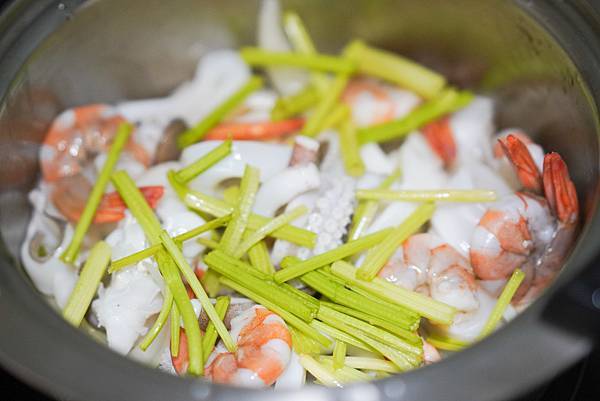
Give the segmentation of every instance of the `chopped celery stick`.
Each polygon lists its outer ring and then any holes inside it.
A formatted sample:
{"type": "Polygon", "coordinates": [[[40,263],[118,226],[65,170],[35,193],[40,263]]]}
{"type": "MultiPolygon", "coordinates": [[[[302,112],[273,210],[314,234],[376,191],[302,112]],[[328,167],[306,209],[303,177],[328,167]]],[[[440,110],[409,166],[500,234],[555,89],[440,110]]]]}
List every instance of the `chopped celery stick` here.
{"type": "Polygon", "coordinates": [[[284,289],[267,278],[257,276],[260,272],[244,263],[218,250],[212,252],[205,257],[204,261],[208,266],[222,275],[248,288],[253,292],[275,303],[285,305],[286,310],[305,321],[310,322],[315,315],[318,308],[309,304],[295,295],[284,289]]]}
{"type": "MultiPolygon", "coordinates": [[[[219,217],[233,213],[234,207],[223,201],[218,199],[190,189],[177,181],[174,177],[174,173],[170,171],[167,175],[173,188],[186,206],[193,210],[219,217]]],[[[316,234],[308,230],[300,228],[291,225],[287,225],[275,231],[270,236],[291,242],[301,246],[312,248],[316,241],[316,234]]],[[[270,219],[266,217],[255,214],[250,214],[248,221],[248,229],[254,230],[266,224],[270,219]]]]}
{"type": "Polygon", "coordinates": [[[431,98],[437,95],[442,89],[446,83],[444,76],[433,71],[421,65],[396,54],[367,46],[364,42],[357,40],[350,44],[346,53],[347,57],[357,62],[359,72],[368,75],[374,76],[391,82],[415,92],[425,98],[431,98]]]}
{"type": "Polygon", "coordinates": [[[209,297],[214,298],[216,297],[218,293],[220,288],[220,284],[219,279],[220,275],[212,269],[208,268],[202,277],[201,282],[207,293],[209,297]]]}
{"type": "Polygon", "coordinates": [[[338,261],[333,264],[331,268],[333,274],[344,279],[362,289],[369,292],[372,296],[381,298],[390,302],[395,303],[415,312],[422,316],[427,318],[434,322],[442,324],[451,324],[456,313],[456,309],[448,305],[435,300],[419,293],[402,288],[377,277],[370,282],[365,281],[357,278],[354,266],[342,261],[338,261]]]}
{"type": "MultiPolygon", "coordinates": [[[[203,360],[200,327],[185,287],[173,259],[162,249],[155,256],[162,277],[172,293],[174,301],[182,316],[188,340],[189,362],[188,372],[193,375],[203,375],[203,360]]],[[[125,203],[144,231],[152,246],[160,243],[161,226],[157,218],[141,193],[127,173],[122,170],[114,173],[111,179],[113,184],[123,199],[125,203]]]]}
{"type": "Polygon", "coordinates": [[[428,102],[424,103],[404,117],[399,119],[369,127],[363,128],[358,130],[358,138],[360,144],[371,142],[384,142],[402,138],[426,124],[443,116],[453,112],[465,106],[472,100],[473,96],[470,92],[458,92],[452,89],[445,89],[437,96],[428,102]]]}
{"type": "Polygon", "coordinates": [[[372,247],[379,243],[391,233],[393,229],[384,229],[356,240],[344,244],[337,248],[312,257],[283,270],[278,271],[274,276],[274,280],[279,283],[293,279],[318,268],[329,264],[333,262],[363,251],[372,247]]]}
{"type": "Polygon", "coordinates": [[[415,202],[437,202],[441,201],[452,202],[491,202],[497,199],[495,191],[489,190],[448,190],[444,189],[428,190],[399,190],[378,189],[374,190],[356,190],[356,198],[363,200],[381,200],[392,201],[415,202]]]}
{"type": "Polygon", "coordinates": [[[173,304],[173,297],[168,287],[165,287],[163,302],[159,315],[150,329],[139,345],[140,349],[144,351],[152,344],[158,334],[159,334],[167,320],[173,304]]]}
{"type": "MultiPolygon", "coordinates": [[[[214,348],[218,335],[217,331],[213,322],[211,320],[206,327],[205,335],[202,340],[203,353],[204,357],[204,364],[207,361],[214,348]]],[[[226,296],[222,296],[217,298],[214,306],[220,320],[224,319],[230,304],[230,297],[226,296]]]]}
{"type": "Polygon", "coordinates": [[[349,307],[321,300],[321,304],[338,311],[362,320],[372,325],[382,328],[414,345],[421,345],[421,337],[415,332],[407,330],[389,321],[349,307]]]}
{"type": "Polygon", "coordinates": [[[235,352],[236,346],[229,332],[226,328],[223,322],[219,317],[214,307],[196,275],[179,248],[166,231],[164,231],[159,235],[163,245],[172,258],[183,275],[201,304],[203,309],[206,313],[210,320],[214,324],[215,328],[227,349],[231,352],[235,352]]]}
{"type": "Polygon", "coordinates": [[[208,238],[200,237],[195,240],[200,244],[210,249],[216,249],[220,246],[219,242],[213,240],[208,238]]]}
{"type": "MultiPolygon", "coordinates": [[[[380,203],[376,201],[361,201],[358,206],[353,216],[350,233],[349,234],[349,240],[354,240],[361,237],[373,220],[377,212],[380,203]]],[[[378,189],[388,189],[401,175],[400,169],[397,169],[379,185],[378,189]]]]}
{"type": "Polygon", "coordinates": [[[186,183],[204,172],[218,162],[226,157],[231,153],[232,143],[231,139],[228,139],[194,162],[187,166],[179,170],[176,174],[176,178],[182,183],[186,183]]]}
{"type": "Polygon", "coordinates": [[[239,284],[236,282],[225,277],[220,278],[221,283],[229,287],[243,295],[266,307],[268,309],[280,316],[284,321],[294,327],[302,333],[318,342],[325,347],[331,347],[331,340],[322,334],[302,320],[286,310],[285,308],[261,296],[244,286],[239,284]]]}
{"type": "Polygon", "coordinates": [[[259,241],[248,250],[248,255],[252,266],[261,271],[267,274],[271,275],[275,273],[275,268],[272,263],[268,249],[266,243],[263,241],[259,241]]]}
{"type": "Polygon", "coordinates": [[[342,388],[343,386],[341,382],[330,369],[327,368],[318,362],[310,356],[302,353],[299,357],[299,361],[302,366],[313,376],[321,383],[326,386],[333,387],[337,387],[342,388]]]}
{"type": "MultiPolygon", "coordinates": [[[[393,363],[385,359],[378,358],[372,357],[350,356],[346,356],[345,361],[345,366],[357,369],[372,370],[393,373],[397,373],[401,370],[393,363]]],[[[319,356],[319,361],[332,361],[334,357],[322,355],[324,356],[319,356]]]]}
{"type": "Polygon", "coordinates": [[[365,166],[361,158],[357,139],[356,130],[353,123],[348,119],[341,122],[338,132],[340,141],[340,149],[345,169],[347,174],[354,177],[359,177],[363,175],[365,171],[365,166]]]}
{"type": "Polygon", "coordinates": [[[294,351],[298,354],[316,354],[320,353],[322,348],[320,344],[313,339],[308,337],[294,327],[290,325],[289,329],[292,339],[292,344],[294,351]]]}
{"type": "Polygon", "coordinates": [[[271,112],[271,118],[275,121],[283,120],[297,115],[307,110],[319,102],[319,91],[312,86],[307,86],[307,87],[295,94],[286,97],[282,97],[277,100],[271,112]]]}
{"type": "Polygon", "coordinates": [[[347,344],[369,352],[377,352],[377,351],[365,343],[346,333],[328,324],[315,319],[310,324],[310,326],[336,340],[342,341],[347,344]]]}
{"type": "Polygon", "coordinates": [[[502,318],[505,311],[523,280],[524,280],[525,276],[521,269],[515,269],[500,295],[479,336],[480,339],[490,334],[496,327],[502,318]]]}
{"type": "Polygon", "coordinates": [[[228,203],[231,204],[237,204],[239,198],[240,190],[239,186],[235,185],[234,185],[227,187],[223,192],[223,200],[228,203]]]}
{"type": "MultiPolygon", "coordinates": [[[[306,54],[316,54],[317,52],[316,48],[304,24],[298,15],[293,12],[286,12],[283,17],[284,22],[283,26],[287,36],[296,52],[306,54]]],[[[312,72],[310,78],[313,85],[322,93],[328,87],[328,78],[324,73],[312,72]]]]}
{"type": "Polygon", "coordinates": [[[338,103],[333,109],[330,114],[325,117],[322,124],[321,130],[326,130],[337,126],[343,121],[347,119],[351,119],[351,110],[349,106],[343,103],[338,103]]]}
{"type": "Polygon", "coordinates": [[[435,333],[428,333],[426,340],[427,342],[437,348],[442,350],[455,352],[461,350],[469,345],[469,344],[446,336],[435,333]]]}
{"type": "Polygon", "coordinates": [[[172,357],[177,357],[179,353],[180,339],[180,331],[181,317],[176,305],[174,303],[171,310],[170,333],[170,348],[172,357]]]}
{"type": "Polygon", "coordinates": [[[349,78],[349,74],[345,73],[339,73],[323,94],[320,101],[315,110],[307,120],[302,130],[302,134],[311,137],[315,136],[322,131],[323,123],[335,106],[338,99],[348,83],[349,78]]]}
{"type": "Polygon", "coordinates": [[[226,253],[233,255],[240,244],[243,234],[247,227],[248,220],[260,182],[259,177],[259,170],[247,164],[240,184],[240,192],[237,207],[234,209],[231,221],[227,227],[221,239],[220,248],[226,253]]]}
{"type": "Polygon", "coordinates": [[[393,229],[392,233],[382,240],[380,244],[369,250],[362,265],[357,269],[356,276],[361,279],[369,281],[372,280],[388,261],[397,249],[408,237],[414,233],[431,218],[435,209],[434,204],[422,204],[399,225],[393,229]]]}
{"type": "Polygon", "coordinates": [[[346,343],[338,340],[335,343],[333,353],[333,366],[334,370],[340,369],[345,366],[346,348],[346,343]]]}
{"type": "Polygon", "coordinates": [[[317,359],[322,365],[334,372],[334,373],[342,383],[346,383],[361,382],[369,381],[374,379],[373,377],[365,373],[351,367],[347,366],[342,366],[338,368],[335,365],[335,355],[333,359],[322,359],[318,355],[317,359]]]}
{"type": "Polygon", "coordinates": [[[362,332],[368,336],[374,339],[390,346],[405,354],[412,359],[420,361],[423,353],[422,344],[418,346],[410,344],[390,333],[384,330],[371,325],[363,321],[330,308],[322,303],[317,316],[322,321],[328,322],[335,325],[335,322],[341,322],[362,332]]]}
{"type": "MultiPolygon", "coordinates": [[[[110,273],[131,265],[137,263],[142,260],[152,256],[157,252],[162,249],[162,245],[158,244],[149,247],[143,250],[111,262],[109,269],[109,273],[110,273]]],[[[177,242],[183,242],[199,235],[203,233],[225,225],[230,219],[232,215],[225,215],[225,216],[215,219],[205,224],[173,237],[173,240],[177,242]]]]}
{"type": "Polygon", "coordinates": [[[290,223],[302,215],[308,212],[308,208],[306,206],[302,205],[288,212],[282,214],[276,217],[255,231],[241,242],[232,255],[236,258],[240,258],[254,245],[265,238],[274,231],[285,225],[290,223]]]}
{"type": "Polygon", "coordinates": [[[245,62],[252,66],[287,66],[305,68],[312,70],[349,74],[355,70],[356,66],[355,62],[341,57],[322,54],[306,54],[291,52],[276,52],[253,47],[245,47],[240,50],[240,53],[245,62]]]}
{"type": "Polygon", "coordinates": [[[178,147],[183,148],[201,140],[209,130],[215,126],[230,112],[243,102],[248,95],[262,87],[263,81],[260,77],[252,76],[242,87],[216,108],[195,126],[182,133],[178,138],[178,147]]]}
{"type": "Polygon", "coordinates": [[[75,287],[71,293],[63,310],[63,317],[75,327],[79,326],[85,315],[103,277],[110,260],[111,252],[111,248],[105,241],[100,241],[95,244],[90,253],[81,271],[75,287]]]}
{"type": "Polygon", "coordinates": [[[98,207],[99,206],[112,173],[122,151],[133,129],[131,125],[127,123],[121,123],[119,126],[113,142],[107,155],[106,160],[99,174],[89,195],[84,208],[76,225],[71,241],[66,249],[61,255],[61,260],[68,264],[73,264],[76,260],[85,237],[85,235],[93,221],[98,207]]]}

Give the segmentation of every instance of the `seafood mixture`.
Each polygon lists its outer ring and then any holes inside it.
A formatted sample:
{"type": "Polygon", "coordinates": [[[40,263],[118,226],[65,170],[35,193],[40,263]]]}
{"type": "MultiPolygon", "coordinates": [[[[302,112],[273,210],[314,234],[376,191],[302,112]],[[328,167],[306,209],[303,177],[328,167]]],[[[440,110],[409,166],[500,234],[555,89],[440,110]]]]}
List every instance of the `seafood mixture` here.
{"type": "Polygon", "coordinates": [[[559,272],[577,233],[579,213],[577,194],[561,155],[544,149],[519,127],[498,130],[493,124],[494,99],[449,86],[444,77],[412,61],[355,39],[336,56],[318,53],[298,14],[281,11],[276,0],[265,0],[260,11],[257,47],[211,51],[201,57],[194,77],[163,98],[85,105],[66,110],[52,122],[40,150],[41,180],[29,197],[34,209],[21,254],[23,265],[38,290],[52,299],[67,321],[91,334],[114,351],[176,375],[199,376],[214,383],[293,390],[309,382],[341,387],[350,382],[376,379],[432,363],[492,333],[534,301],[559,272]]]}

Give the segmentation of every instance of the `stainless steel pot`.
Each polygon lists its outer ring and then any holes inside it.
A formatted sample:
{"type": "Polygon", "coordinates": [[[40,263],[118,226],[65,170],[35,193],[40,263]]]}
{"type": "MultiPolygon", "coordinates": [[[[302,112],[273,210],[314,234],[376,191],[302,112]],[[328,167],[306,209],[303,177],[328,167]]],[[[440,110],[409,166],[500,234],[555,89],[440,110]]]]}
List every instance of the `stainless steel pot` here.
{"type": "Polygon", "coordinates": [[[258,1],[144,0],[60,1],[42,0],[17,0],[3,10],[0,20],[0,226],[4,246],[0,261],[0,363],[20,378],[50,394],[64,399],[93,401],[128,400],[288,399],[339,400],[501,400],[525,391],[569,366],[589,351],[599,330],[600,280],[596,265],[600,220],[597,215],[599,158],[597,101],[600,94],[600,15],[596,1],[406,0],[284,1],[284,5],[299,10],[322,51],[336,51],[350,38],[360,36],[373,44],[406,53],[448,74],[453,82],[493,94],[501,103],[496,117],[499,127],[518,125],[530,130],[548,149],[560,151],[570,166],[581,197],[584,224],[581,238],[556,283],[543,297],[507,327],[478,344],[435,365],[382,381],[335,390],[312,386],[296,393],[259,392],[212,385],[196,380],[171,377],[118,356],[64,323],[32,286],[15,257],[29,213],[25,194],[37,179],[37,150],[49,122],[61,109],[83,103],[159,95],[190,76],[198,57],[208,49],[253,43],[258,1]]]}

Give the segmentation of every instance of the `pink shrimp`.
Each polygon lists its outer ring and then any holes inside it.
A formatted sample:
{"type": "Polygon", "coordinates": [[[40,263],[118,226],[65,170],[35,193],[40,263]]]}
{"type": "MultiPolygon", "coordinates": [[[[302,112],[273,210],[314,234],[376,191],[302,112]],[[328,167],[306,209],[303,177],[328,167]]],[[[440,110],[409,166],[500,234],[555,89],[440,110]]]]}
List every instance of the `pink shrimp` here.
{"type": "Polygon", "coordinates": [[[531,154],[526,145],[527,137],[523,134],[518,136],[510,134],[505,137],[497,140],[499,144],[514,168],[520,181],[525,189],[535,193],[541,193],[543,183],[541,174],[531,154]],[[524,138],[525,141],[521,140],[519,137],[524,138]]]}
{"type": "Polygon", "coordinates": [[[443,117],[424,126],[421,130],[422,133],[431,148],[440,158],[444,163],[447,168],[453,163],[456,158],[457,152],[456,144],[454,140],[449,118],[447,117],[443,117]]]}
{"type": "Polygon", "coordinates": [[[231,321],[232,334],[239,330],[239,334],[233,338],[237,338],[238,351],[233,353],[218,349],[212,354],[204,374],[214,382],[225,384],[232,384],[258,386],[269,386],[273,384],[286,368],[291,356],[291,336],[286,325],[280,317],[261,306],[254,306],[231,321]]]}

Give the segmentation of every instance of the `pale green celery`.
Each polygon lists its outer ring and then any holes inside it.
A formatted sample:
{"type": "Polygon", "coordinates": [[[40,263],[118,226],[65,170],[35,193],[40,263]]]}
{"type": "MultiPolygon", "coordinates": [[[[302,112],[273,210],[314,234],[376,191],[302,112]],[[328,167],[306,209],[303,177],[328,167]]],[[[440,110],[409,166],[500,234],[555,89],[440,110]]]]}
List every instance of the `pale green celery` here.
{"type": "Polygon", "coordinates": [[[275,268],[272,263],[268,249],[266,244],[264,241],[260,241],[248,249],[248,255],[252,266],[261,271],[267,274],[271,275],[275,273],[275,268]]]}
{"type": "Polygon", "coordinates": [[[334,370],[341,369],[345,364],[346,352],[347,348],[346,343],[338,340],[335,343],[333,353],[333,363],[332,365],[334,370]]]}
{"type": "Polygon", "coordinates": [[[217,249],[219,246],[219,242],[213,240],[208,238],[203,237],[199,237],[196,241],[200,244],[210,249],[217,249]]]}
{"type": "Polygon", "coordinates": [[[360,279],[356,277],[356,269],[351,265],[342,261],[338,261],[332,265],[331,269],[333,274],[344,279],[348,282],[370,293],[371,295],[399,305],[411,310],[428,319],[434,322],[447,325],[452,323],[454,316],[457,312],[455,308],[413,291],[402,288],[377,277],[369,282],[360,279]]]}
{"type": "Polygon", "coordinates": [[[79,326],[85,315],[103,277],[110,260],[111,252],[111,248],[105,241],[100,241],[94,245],[81,271],[75,287],[71,293],[63,310],[63,317],[75,327],[79,326]]]}
{"type": "Polygon", "coordinates": [[[402,138],[426,124],[443,116],[453,112],[465,106],[472,100],[473,96],[470,92],[458,92],[453,89],[445,89],[441,93],[431,100],[421,105],[404,117],[399,119],[373,126],[364,128],[358,130],[358,139],[360,144],[371,142],[384,142],[402,138]]]}
{"type": "Polygon", "coordinates": [[[282,214],[276,217],[263,226],[257,229],[240,243],[233,253],[234,258],[240,258],[254,245],[268,236],[274,231],[293,221],[302,215],[308,212],[308,208],[305,206],[300,206],[288,212],[282,214]]]}
{"type": "Polygon", "coordinates": [[[497,199],[495,191],[489,190],[457,190],[447,189],[425,190],[392,190],[386,189],[364,190],[356,190],[356,198],[362,200],[381,200],[392,201],[415,202],[438,202],[442,201],[449,202],[473,202],[477,203],[482,202],[491,202],[497,199]]]}
{"type": "Polygon", "coordinates": [[[353,72],[356,68],[356,62],[341,57],[322,54],[305,54],[293,52],[276,52],[254,47],[245,47],[240,50],[241,57],[247,63],[252,66],[287,66],[305,68],[311,70],[348,74],[353,72]]]}
{"type": "Polygon", "coordinates": [[[310,356],[306,354],[300,354],[299,357],[299,361],[302,366],[313,376],[321,383],[326,386],[333,387],[337,387],[341,388],[343,387],[342,383],[338,377],[336,377],[335,373],[315,360],[315,359],[310,356]]]}
{"type": "Polygon", "coordinates": [[[225,277],[220,278],[221,283],[262,305],[278,315],[287,323],[295,328],[305,335],[317,341],[317,342],[325,347],[331,347],[331,340],[320,333],[314,328],[301,319],[289,312],[283,307],[259,295],[248,288],[236,282],[225,277]]]}
{"type": "Polygon", "coordinates": [[[437,348],[442,350],[455,352],[463,349],[469,345],[468,343],[435,333],[428,333],[426,340],[428,343],[437,348]]]}
{"type": "Polygon", "coordinates": [[[480,339],[492,333],[500,321],[506,309],[510,303],[514,295],[524,279],[525,275],[521,269],[515,269],[500,295],[479,336],[480,339]]]}
{"type": "Polygon", "coordinates": [[[331,113],[348,82],[350,75],[346,73],[337,74],[337,75],[333,81],[328,87],[321,97],[321,99],[313,113],[310,116],[306,122],[301,132],[304,135],[314,137],[322,131],[324,122],[330,113],[331,113]]]}
{"type": "Polygon", "coordinates": [[[214,307],[196,275],[176,244],[165,230],[159,235],[163,245],[174,261],[194,293],[198,299],[211,322],[214,324],[215,328],[227,349],[231,352],[235,352],[236,346],[229,332],[226,328],[223,322],[219,317],[214,307]]]}
{"type": "Polygon", "coordinates": [[[312,257],[283,270],[278,271],[274,276],[274,280],[279,283],[293,279],[318,268],[329,264],[335,261],[340,260],[352,255],[363,251],[376,245],[391,233],[392,229],[385,229],[355,240],[351,241],[337,248],[312,257]]]}
{"type": "Polygon", "coordinates": [[[321,304],[317,317],[322,321],[329,322],[333,325],[337,322],[342,322],[346,325],[361,331],[366,335],[376,340],[388,345],[405,354],[412,360],[420,361],[423,353],[422,344],[416,345],[409,343],[387,331],[371,325],[363,321],[350,316],[321,304]]]}
{"type": "Polygon", "coordinates": [[[322,346],[318,342],[313,339],[308,337],[301,332],[297,329],[290,325],[289,329],[292,339],[292,344],[294,351],[298,354],[317,354],[321,352],[322,346]]]}
{"type": "Polygon", "coordinates": [[[346,333],[324,322],[315,319],[309,325],[320,332],[324,333],[337,341],[342,341],[347,344],[369,352],[377,352],[377,351],[365,343],[346,333]]]}
{"type": "Polygon", "coordinates": [[[324,119],[321,127],[321,131],[336,127],[343,121],[352,118],[351,114],[351,110],[349,106],[343,103],[338,103],[328,115],[324,119]]]}
{"type": "MultiPolygon", "coordinates": [[[[397,373],[401,370],[393,363],[385,359],[370,357],[350,356],[346,356],[345,361],[345,366],[350,367],[355,369],[368,370],[379,371],[391,373],[397,373]]],[[[331,361],[334,359],[330,356],[324,356],[319,356],[320,361],[331,361]]]]}
{"type": "MultiPolygon", "coordinates": [[[[286,12],[283,17],[284,22],[283,26],[287,36],[296,52],[306,54],[317,54],[317,50],[304,24],[298,15],[293,12],[286,12]]],[[[328,78],[325,74],[317,72],[311,72],[310,79],[313,85],[322,93],[327,87],[329,82],[328,78]]]]}
{"type": "MultiPolygon", "coordinates": [[[[357,207],[353,216],[351,227],[349,234],[349,240],[354,240],[360,237],[367,229],[373,220],[377,212],[380,203],[376,201],[361,201],[357,207]]],[[[394,182],[400,178],[401,174],[401,170],[397,169],[378,186],[378,189],[388,189],[394,182]]]]}
{"type": "MultiPolygon", "coordinates": [[[[140,261],[152,256],[157,252],[162,249],[162,244],[158,244],[149,247],[143,250],[111,262],[108,272],[112,273],[123,268],[134,264],[140,261]]],[[[207,223],[174,237],[173,240],[179,243],[195,237],[203,233],[225,225],[231,218],[231,215],[225,215],[225,216],[215,219],[207,223]]]]}
{"type": "MultiPolygon", "coordinates": [[[[207,326],[202,341],[204,359],[205,364],[214,348],[218,335],[217,331],[213,322],[211,320],[207,326]]],[[[217,298],[214,306],[218,316],[220,320],[224,319],[230,304],[230,297],[226,296],[222,296],[217,298]]]]}
{"type": "Polygon", "coordinates": [[[369,250],[361,266],[357,269],[356,276],[361,279],[369,281],[373,279],[381,269],[388,261],[400,245],[430,219],[435,209],[434,204],[422,204],[412,214],[407,217],[403,223],[393,229],[392,233],[382,240],[381,243],[369,250]]]}
{"type": "Polygon", "coordinates": [[[223,191],[223,200],[229,204],[236,205],[238,202],[239,197],[240,193],[240,187],[236,185],[232,185],[228,187],[223,191]]]}
{"type": "MultiPolygon", "coordinates": [[[[188,342],[189,362],[188,373],[192,375],[203,375],[203,359],[201,343],[201,336],[199,324],[174,260],[162,249],[155,256],[161,274],[174,299],[176,305],[182,316],[188,342]]],[[[125,203],[144,231],[151,245],[159,244],[161,231],[160,223],[143,196],[131,178],[123,171],[117,171],[111,178],[113,184],[123,199],[125,203]]]]}
{"type": "Polygon", "coordinates": [[[178,138],[178,147],[183,148],[201,140],[211,128],[215,126],[230,112],[234,110],[237,106],[243,102],[245,98],[253,92],[261,88],[263,84],[263,79],[257,76],[252,76],[243,86],[217,107],[201,121],[195,126],[182,133],[178,138]]]}
{"type": "MultiPolygon", "coordinates": [[[[206,213],[218,217],[233,213],[234,208],[233,206],[221,200],[190,189],[177,181],[174,177],[174,172],[171,171],[167,173],[170,184],[187,207],[198,212],[206,213]]],[[[300,228],[291,225],[287,225],[275,231],[270,236],[291,242],[301,246],[312,248],[316,241],[316,234],[308,230],[300,228]]],[[[248,221],[248,229],[255,230],[264,225],[271,219],[255,214],[250,214],[248,221]]]]}
{"type": "Polygon", "coordinates": [[[356,61],[358,68],[358,72],[386,80],[415,92],[425,98],[431,98],[435,96],[443,89],[446,84],[446,80],[444,76],[408,59],[396,54],[371,47],[358,40],[354,40],[349,46],[346,52],[346,57],[356,61]]]}
{"type": "Polygon", "coordinates": [[[319,91],[314,87],[309,85],[297,93],[286,97],[280,97],[276,102],[271,112],[271,119],[275,121],[283,120],[300,114],[312,107],[320,100],[319,91]]]}
{"type": "Polygon", "coordinates": [[[340,141],[340,150],[345,169],[347,174],[354,177],[359,177],[363,175],[365,171],[365,166],[361,158],[356,132],[354,125],[349,119],[347,119],[341,122],[338,132],[340,141]]]}
{"type": "Polygon", "coordinates": [[[226,253],[234,255],[239,246],[247,226],[248,221],[259,185],[260,181],[259,176],[259,170],[249,165],[246,165],[242,179],[240,183],[240,192],[237,206],[234,208],[232,220],[227,227],[221,239],[220,248],[226,253]]]}
{"type": "Polygon", "coordinates": [[[231,139],[228,139],[194,162],[176,172],[176,177],[180,182],[185,183],[193,179],[226,157],[231,153],[232,145],[231,139]]]}
{"type": "Polygon", "coordinates": [[[153,342],[164,326],[167,320],[171,310],[173,303],[173,297],[168,287],[165,287],[163,302],[160,312],[157,318],[148,332],[141,342],[139,346],[141,350],[145,351],[153,342]]]}
{"type": "Polygon", "coordinates": [[[221,251],[217,250],[210,253],[204,258],[204,262],[211,268],[227,278],[235,281],[241,285],[248,288],[254,293],[275,303],[285,305],[285,309],[296,316],[307,322],[311,321],[315,315],[318,308],[301,299],[296,295],[276,284],[262,273],[241,261],[230,256],[221,251]]]}
{"type": "Polygon", "coordinates": [[[106,160],[99,174],[89,195],[84,208],[76,225],[71,241],[60,257],[62,261],[68,264],[73,264],[76,260],[85,237],[85,235],[93,221],[114,168],[118,161],[121,153],[133,129],[131,125],[127,123],[121,123],[119,126],[113,142],[107,155],[106,160]]]}
{"type": "Polygon", "coordinates": [[[347,383],[362,382],[369,381],[374,379],[373,377],[365,373],[351,367],[347,366],[342,366],[338,368],[335,365],[335,359],[321,359],[321,355],[316,358],[324,367],[329,369],[333,372],[338,379],[343,383],[347,383]]]}
{"type": "Polygon", "coordinates": [[[219,292],[220,288],[220,284],[219,279],[220,275],[212,269],[208,268],[202,277],[201,282],[207,293],[211,298],[215,298],[219,292]]]}
{"type": "Polygon", "coordinates": [[[372,325],[382,328],[399,337],[411,344],[416,345],[420,345],[422,342],[420,337],[416,332],[407,330],[389,321],[349,307],[321,300],[321,304],[333,309],[364,321],[372,325]]]}
{"type": "Polygon", "coordinates": [[[177,307],[174,303],[171,310],[170,331],[170,349],[172,357],[177,357],[179,353],[180,339],[180,329],[181,317],[177,307]]]}

